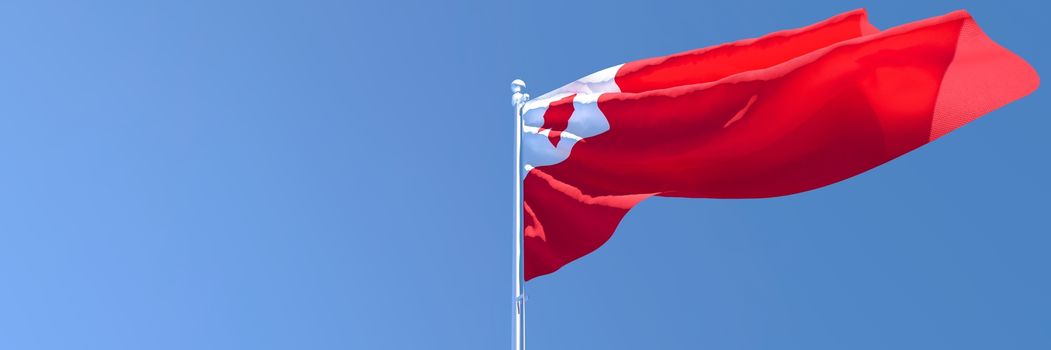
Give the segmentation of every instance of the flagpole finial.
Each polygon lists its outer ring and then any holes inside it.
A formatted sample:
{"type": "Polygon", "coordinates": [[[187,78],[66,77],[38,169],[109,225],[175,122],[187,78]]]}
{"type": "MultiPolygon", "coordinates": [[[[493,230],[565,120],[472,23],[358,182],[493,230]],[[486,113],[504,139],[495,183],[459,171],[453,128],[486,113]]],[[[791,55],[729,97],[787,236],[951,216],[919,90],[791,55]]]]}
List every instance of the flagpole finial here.
{"type": "Polygon", "coordinates": [[[520,107],[525,101],[529,99],[529,95],[523,92],[526,85],[524,81],[520,79],[516,79],[511,82],[511,91],[513,92],[512,101],[513,106],[520,107]]]}

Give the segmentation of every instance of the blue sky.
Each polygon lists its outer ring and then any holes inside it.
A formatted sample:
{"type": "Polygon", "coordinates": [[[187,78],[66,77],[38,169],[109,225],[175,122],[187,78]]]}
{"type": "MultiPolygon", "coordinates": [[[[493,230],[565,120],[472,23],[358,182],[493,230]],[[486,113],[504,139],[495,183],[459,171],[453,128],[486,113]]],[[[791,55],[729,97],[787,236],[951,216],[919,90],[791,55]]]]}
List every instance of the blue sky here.
{"type": "MultiPolygon", "coordinates": [[[[1045,6],[1034,2],[903,1],[735,2],[667,1],[480,2],[203,1],[34,1],[0,3],[0,330],[0,349],[497,349],[509,347],[513,129],[508,82],[522,77],[534,96],[609,65],[802,26],[853,8],[868,7],[873,24],[884,28],[962,8],[969,10],[991,37],[1028,60],[1041,73],[1049,71],[1045,6]]],[[[1048,97],[1043,89],[876,170],[818,191],[768,200],[649,199],[631,211],[607,246],[556,273],[528,283],[530,349],[1051,349],[1051,253],[1048,97]]]]}

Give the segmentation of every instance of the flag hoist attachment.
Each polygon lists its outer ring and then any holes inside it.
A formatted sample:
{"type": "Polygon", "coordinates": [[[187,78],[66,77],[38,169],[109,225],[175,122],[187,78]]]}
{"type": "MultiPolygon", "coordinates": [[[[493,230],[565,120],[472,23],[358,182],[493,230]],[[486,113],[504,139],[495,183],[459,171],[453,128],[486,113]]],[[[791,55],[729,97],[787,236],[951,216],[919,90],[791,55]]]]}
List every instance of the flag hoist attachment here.
{"type": "Polygon", "coordinates": [[[511,82],[512,102],[515,112],[515,154],[514,213],[513,265],[513,324],[514,328],[513,333],[514,350],[525,350],[525,300],[523,273],[523,208],[522,189],[523,181],[522,172],[523,168],[522,157],[522,131],[523,125],[522,110],[525,103],[529,98],[528,94],[523,92],[525,85],[524,81],[516,79],[511,82]]]}

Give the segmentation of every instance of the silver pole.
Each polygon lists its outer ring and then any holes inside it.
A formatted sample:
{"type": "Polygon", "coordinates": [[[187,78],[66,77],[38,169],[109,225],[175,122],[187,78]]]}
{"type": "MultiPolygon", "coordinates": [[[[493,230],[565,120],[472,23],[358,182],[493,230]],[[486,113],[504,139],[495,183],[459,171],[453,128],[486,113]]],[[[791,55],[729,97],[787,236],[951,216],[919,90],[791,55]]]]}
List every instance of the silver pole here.
{"type": "Polygon", "coordinates": [[[523,168],[522,159],[522,128],[523,124],[522,111],[525,102],[529,99],[529,95],[523,92],[525,85],[524,81],[517,79],[511,82],[512,98],[512,103],[515,109],[515,200],[514,207],[515,217],[514,221],[513,286],[514,350],[525,350],[525,296],[522,264],[523,244],[523,211],[522,188],[523,182],[522,172],[523,168]]]}

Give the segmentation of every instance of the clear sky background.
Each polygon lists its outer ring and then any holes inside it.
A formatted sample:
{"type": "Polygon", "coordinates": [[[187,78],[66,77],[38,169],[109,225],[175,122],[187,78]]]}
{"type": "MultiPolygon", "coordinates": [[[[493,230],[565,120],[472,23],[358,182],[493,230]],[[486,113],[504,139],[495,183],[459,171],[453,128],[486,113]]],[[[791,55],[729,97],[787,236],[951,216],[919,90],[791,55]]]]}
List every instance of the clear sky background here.
{"type": "MultiPolygon", "coordinates": [[[[802,26],[853,8],[868,7],[872,22],[882,29],[965,7],[993,39],[1027,59],[1041,74],[1051,75],[1046,6],[1037,1],[719,1],[379,2],[337,1],[32,1],[0,3],[0,349],[502,349],[510,347],[513,129],[509,81],[522,77],[534,96],[607,66],[802,26]]],[[[847,181],[804,194],[768,200],[649,199],[630,212],[608,245],[556,273],[529,282],[529,349],[1051,349],[1051,265],[1049,100],[1046,87],[892,163],[847,181]]]]}

